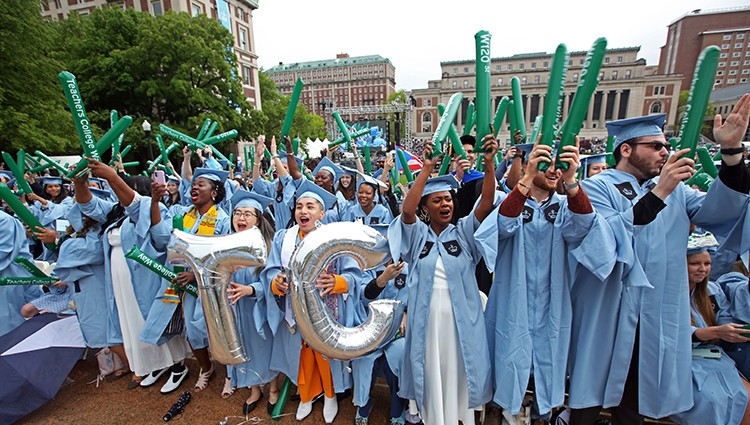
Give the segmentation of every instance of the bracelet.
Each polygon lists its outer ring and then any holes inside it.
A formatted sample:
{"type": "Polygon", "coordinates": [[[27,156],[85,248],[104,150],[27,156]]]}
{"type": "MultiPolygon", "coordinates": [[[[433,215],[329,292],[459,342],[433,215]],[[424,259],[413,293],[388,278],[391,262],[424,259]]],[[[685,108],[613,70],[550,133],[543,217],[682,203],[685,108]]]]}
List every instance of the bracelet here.
{"type": "Polygon", "coordinates": [[[740,146],[742,147],[730,148],[722,148],[720,151],[722,155],[734,155],[742,153],[744,153],[744,147],[740,146]]]}
{"type": "Polygon", "coordinates": [[[280,158],[278,154],[273,154],[271,158],[273,159],[276,158],[280,158]]]}
{"type": "MultiPolygon", "coordinates": [[[[524,184],[519,181],[517,184],[518,185],[523,187],[527,189],[527,193],[525,194],[521,193],[527,198],[529,198],[530,194],[530,187],[524,184]]],[[[520,190],[519,191],[520,193],[520,190]]]]}
{"type": "Polygon", "coordinates": [[[580,182],[576,181],[572,184],[569,185],[567,184],[563,181],[562,185],[563,185],[564,192],[567,194],[570,189],[573,189],[578,187],[580,182]]]}

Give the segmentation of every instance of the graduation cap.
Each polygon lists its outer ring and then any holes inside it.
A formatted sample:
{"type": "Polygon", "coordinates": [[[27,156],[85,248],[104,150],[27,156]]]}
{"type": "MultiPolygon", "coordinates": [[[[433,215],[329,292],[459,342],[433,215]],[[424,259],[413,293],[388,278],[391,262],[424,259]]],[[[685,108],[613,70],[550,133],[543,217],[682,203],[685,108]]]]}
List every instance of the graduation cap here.
{"type": "Polygon", "coordinates": [[[0,172],[0,181],[4,181],[5,182],[7,186],[11,187],[15,186],[16,180],[12,173],[13,172],[2,170],[0,172]]]}
{"type": "Polygon", "coordinates": [[[242,178],[243,177],[243,173],[241,172],[235,172],[233,176],[234,179],[242,178]]]}
{"type": "Polygon", "coordinates": [[[89,188],[89,190],[92,194],[98,198],[105,200],[109,200],[112,199],[112,194],[108,190],[104,190],[95,188],[89,188]]]}
{"type": "Polygon", "coordinates": [[[335,196],[326,190],[312,182],[308,180],[303,180],[296,191],[298,201],[303,198],[312,198],[316,200],[327,210],[331,208],[337,200],[336,196],[335,196]]]}
{"type": "Polygon", "coordinates": [[[609,136],[615,136],[613,150],[617,150],[620,145],[624,142],[638,137],[662,135],[666,118],[666,114],[654,114],[645,116],[606,122],[606,126],[608,131],[609,136]]]}
{"type": "Polygon", "coordinates": [[[600,163],[606,163],[607,155],[608,154],[604,153],[600,154],[591,155],[581,158],[581,162],[582,178],[584,179],[589,177],[588,172],[588,168],[591,164],[600,163]]]}
{"type": "Polygon", "coordinates": [[[524,153],[524,157],[523,161],[527,161],[530,154],[533,149],[534,145],[533,143],[528,143],[526,144],[517,144],[513,146],[517,149],[517,152],[520,151],[524,153]]]}
{"type": "Polygon", "coordinates": [[[179,184],[180,181],[178,177],[174,175],[170,175],[167,177],[167,181],[170,182],[172,182],[176,184],[179,184]]]}
{"type": "Polygon", "coordinates": [[[462,183],[468,183],[475,180],[481,179],[484,177],[484,173],[481,172],[473,169],[472,169],[465,171],[464,176],[462,180],[462,183]]]}
{"type": "Polygon", "coordinates": [[[313,176],[317,175],[319,171],[324,170],[330,172],[333,176],[334,183],[338,181],[339,177],[344,174],[344,170],[336,164],[326,157],[323,157],[319,163],[312,172],[313,176]]]}
{"type": "Polygon", "coordinates": [[[702,252],[715,252],[719,244],[717,240],[712,233],[696,228],[689,236],[687,246],[687,255],[696,254],[702,252]]]}
{"type": "Polygon", "coordinates": [[[47,177],[42,177],[41,180],[43,185],[62,185],[62,179],[61,177],[49,176],[45,176],[47,177]]]}
{"type": "Polygon", "coordinates": [[[232,210],[243,207],[251,207],[262,212],[273,202],[273,199],[254,192],[251,192],[244,189],[238,189],[232,197],[231,200],[232,210]]]}
{"type": "MultiPolygon", "coordinates": [[[[297,163],[298,167],[302,167],[303,163],[303,159],[296,156],[294,156],[295,160],[297,163]]],[[[279,158],[280,159],[282,163],[288,163],[288,159],[289,155],[280,155],[279,158]]]]}
{"type": "Polygon", "coordinates": [[[224,170],[219,170],[208,168],[197,168],[194,173],[193,181],[200,177],[208,179],[223,184],[226,180],[228,176],[229,172],[224,170]]]}
{"type": "Polygon", "coordinates": [[[353,177],[356,177],[365,174],[362,174],[356,169],[349,167],[341,165],[340,168],[343,170],[344,174],[349,175],[353,177]]]}
{"type": "Polygon", "coordinates": [[[227,160],[219,159],[217,161],[221,167],[221,169],[227,169],[228,163],[228,161],[227,160]]]}
{"type": "Polygon", "coordinates": [[[453,175],[445,175],[443,176],[435,177],[428,179],[426,183],[423,191],[422,196],[426,196],[434,193],[448,191],[453,190],[457,190],[459,186],[459,183],[453,175]]]}
{"type": "Polygon", "coordinates": [[[381,187],[386,188],[388,187],[382,181],[374,179],[373,177],[365,175],[363,175],[358,179],[357,184],[357,191],[361,185],[364,184],[368,184],[372,186],[377,190],[381,187]]]}
{"type": "Polygon", "coordinates": [[[106,181],[106,180],[96,177],[89,177],[88,180],[89,182],[93,182],[97,184],[99,189],[102,189],[108,186],[108,184],[106,181]]]}

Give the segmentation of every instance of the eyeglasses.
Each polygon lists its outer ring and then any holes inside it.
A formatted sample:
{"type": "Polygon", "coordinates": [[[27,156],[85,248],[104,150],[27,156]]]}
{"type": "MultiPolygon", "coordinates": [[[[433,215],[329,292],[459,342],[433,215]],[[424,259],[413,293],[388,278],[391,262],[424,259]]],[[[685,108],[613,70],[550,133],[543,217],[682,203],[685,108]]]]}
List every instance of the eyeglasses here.
{"type": "Polygon", "coordinates": [[[666,147],[667,151],[671,151],[673,149],[672,148],[671,144],[656,141],[652,141],[650,142],[642,142],[632,143],[633,146],[638,145],[643,145],[652,147],[655,151],[660,151],[666,147]]]}
{"type": "Polygon", "coordinates": [[[244,218],[245,220],[249,220],[252,218],[256,218],[256,214],[252,212],[248,211],[241,211],[237,210],[233,212],[233,217],[239,218],[240,217],[244,218]]]}

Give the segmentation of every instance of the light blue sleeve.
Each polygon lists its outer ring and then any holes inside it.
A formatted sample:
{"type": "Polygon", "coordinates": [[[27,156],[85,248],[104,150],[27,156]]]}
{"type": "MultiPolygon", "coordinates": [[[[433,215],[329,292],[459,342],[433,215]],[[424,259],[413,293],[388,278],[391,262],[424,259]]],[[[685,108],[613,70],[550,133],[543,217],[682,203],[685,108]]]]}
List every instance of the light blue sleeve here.
{"type": "Polygon", "coordinates": [[[393,260],[397,261],[400,259],[410,264],[414,263],[425,241],[428,232],[427,225],[419,220],[412,224],[407,224],[403,222],[400,215],[390,223],[388,230],[388,234],[389,246],[393,260]]]}
{"type": "Polygon", "coordinates": [[[79,203],[77,204],[83,214],[91,218],[101,224],[106,222],[108,215],[116,205],[115,202],[104,200],[93,195],[92,198],[88,203],[79,203]]]}
{"type": "Polygon", "coordinates": [[[711,295],[713,295],[718,309],[716,313],[716,318],[718,325],[722,325],[730,323],[735,323],[736,321],[732,315],[728,299],[718,284],[714,282],[708,281],[708,290],[711,295]]]}
{"type": "Polygon", "coordinates": [[[705,196],[690,188],[683,188],[686,192],[686,200],[692,223],[715,234],[721,242],[721,249],[725,249],[739,253],[747,252],[750,248],[750,218],[748,211],[750,196],[728,188],[721,180],[717,178],[705,196]]]}
{"type": "Polygon", "coordinates": [[[274,184],[262,178],[258,178],[253,184],[252,191],[264,196],[271,198],[275,198],[274,184]]]}
{"type": "Polygon", "coordinates": [[[730,272],[720,277],[716,282],[722,289],[729,306],[729,314],[735,319],[745,323],[750,324],[750,288],[748,284],[748,278],[742,274],[737,272],[730,272]]]}
{"type": "Polygon", "coordinates": [[[264,288],[267,311],[267,320],[272,331],[275,335],[279,325],[284,318],[284,311],[281,309],[285,302],[283,297],[278,297],[272,293],[271,284],[274,278],[282,272],[281,256],[281,249],[287,229],[282,229],[275,233],[271,248],[269,252],[265,267],[260,275],[260,282],[264,288]]]}
{"type": "Polygon", "coordinates": [[[470,213],[469,215],[458,220],[458,222],[456,226],[459,236],[463,242],[470,251],[474,267],[478,264],[482,257],[478,248],[474,234],[481,224],[473,213],[470,213]]]}

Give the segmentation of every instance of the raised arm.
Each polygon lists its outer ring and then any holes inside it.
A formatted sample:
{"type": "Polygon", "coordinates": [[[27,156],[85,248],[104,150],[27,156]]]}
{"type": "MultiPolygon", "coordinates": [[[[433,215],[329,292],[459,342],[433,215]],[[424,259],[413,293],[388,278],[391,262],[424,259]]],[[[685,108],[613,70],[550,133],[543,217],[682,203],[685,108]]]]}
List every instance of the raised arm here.
{"type": "Polygon", "coordinates": [[[418,175],[403,201],[401,219],[403,223],[410,224],[415,223],[417,218],[416,213],[426,183],[437,162],[437,158],[431,158],[432,152],[432,147],[429,143],[424,147],[423,160],[424,166],[418,175]]]}
{"type": "Polygon", "coordinates": [[[183,161],[181,169],[182,178],[188,181],[192,181],[193,175],[193,170],[191,164],[191,159],[193,151],[186,145],[183,149],[183,155],[184,153],[183,161]]]}
{"type": "MultiPolygon", "coordinates": [[[[126,206],[130,205],[133,201],[135,197],[135,193],[117,173],[113,168],[106,164],[92,159],[87,159],[89,162],[89,167],[94,175],[107,180],[110,186],[117,197],[121,205],[126,206]]],[[[88,200],[78,200],[78,182],[76,182],[76,201],[82,203],[90,201],[90,192],[87,187],[85,192],[88,192],[88,200]]]]}
{"type": "Polygon", "coordinates": [[[474,212],[474,215],[480,223],[489,215],[493,208],[496,185],[494,163],[494,158],[497,151],[497,143],[491,132],[483,138],[483,145],[484,175],[480,202],[474,212]]]}
{"type": "MultiPolygon", "coordinates": [[[[295,157],[291,140],[288,136],[284,136],[284,141],[286,149],[287,161],[288,168],[289,172],[293,180],[298,180],[303,177],[302,173],[300,170],[295,157]]],[[[283,165],[281,168],[283,169],[283,165]]]]}

